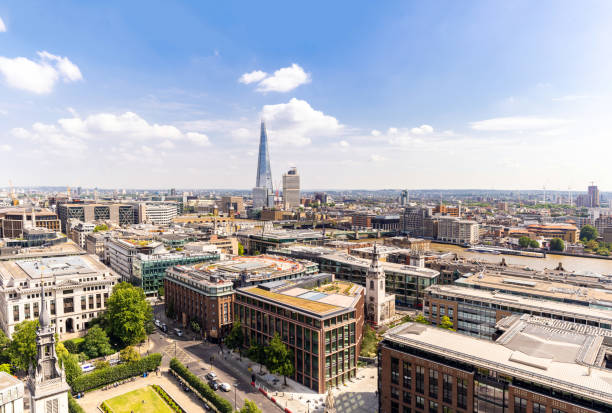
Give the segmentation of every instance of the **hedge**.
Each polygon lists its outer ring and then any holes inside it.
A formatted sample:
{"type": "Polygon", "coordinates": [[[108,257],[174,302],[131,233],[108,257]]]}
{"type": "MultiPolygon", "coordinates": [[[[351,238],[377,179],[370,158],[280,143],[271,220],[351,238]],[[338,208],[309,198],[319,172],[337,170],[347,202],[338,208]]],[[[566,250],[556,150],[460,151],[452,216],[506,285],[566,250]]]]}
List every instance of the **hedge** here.
{"type": "Polygon", "coordinates": [[[172,397],[167,394],[164,389],[157,385],[152,385],[152,387],[169,406],[172,410],[178,413],[185,413],[185,412],[172,397]]]}
{"type": "Polygon", "coordinates": [[[219,396],[205,383],[194,374],[191,372],[181,363],[177,359],[173,358],[170,363],[170,368],[181,377],[187,381],[201,396],[208,400],[222,413],[232,413],[233,409],[231,403],[219,396]]]}
{"type": "Polygon", "coordinates": [[[68,394],[68,401],[69,413],[85,413],[84,409],[80,406],[72,396],[71,394],[68,394]]]}
{"type": "Polygon", "coordinates": [[[154,353],[137,361],[106,368],[82,375],[75,379],[72,385],[73,392],[81,392],[93,389],[138,375],[155,370],[160,365],[162,357],[160,353],[154,353]]]}

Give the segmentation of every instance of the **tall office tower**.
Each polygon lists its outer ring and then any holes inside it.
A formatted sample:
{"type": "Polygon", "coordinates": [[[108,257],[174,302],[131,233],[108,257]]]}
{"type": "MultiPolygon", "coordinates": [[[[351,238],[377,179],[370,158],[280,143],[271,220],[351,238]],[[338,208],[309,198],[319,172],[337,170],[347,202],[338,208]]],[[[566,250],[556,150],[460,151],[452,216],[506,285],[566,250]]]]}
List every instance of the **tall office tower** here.
{"type": "Polygon", "coordinates": [[[290,209],[295,208],[300,206],[300,180],[299,175],[295,167],[291,167],[287,173],[283,174],[283,197],[284,205],[285,209],[290,209]]]}
{"type": "Polygon", "coordinates": [[[589,207],[599,207],[600,205],[600,197],[598,187],[594,185],[593,186],[593,182],[592,185],[588,187],[588,195],[589,207]]]}
{"type": "Polygon", "coordinates": [[[268,207],[272,207],[274,204],[274,197],[269,156],[267,135],[264,120],[261,123],[261,129],[257,170],[256,185],[253,189],[253,204],[255,208],[268,207]]]}
{"type": "Polygon", "coordinates": [[[402,190],[400,198],[400,205],[403,206],[407,206],[409,201],[409,197],[408,192],[407,190],[402,190]]]}

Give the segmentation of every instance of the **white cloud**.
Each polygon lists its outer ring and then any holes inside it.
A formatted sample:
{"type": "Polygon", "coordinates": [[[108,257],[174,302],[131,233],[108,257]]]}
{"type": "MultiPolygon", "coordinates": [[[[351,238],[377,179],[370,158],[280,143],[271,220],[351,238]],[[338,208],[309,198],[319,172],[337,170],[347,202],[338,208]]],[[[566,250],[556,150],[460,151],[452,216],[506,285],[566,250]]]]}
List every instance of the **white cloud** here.
{"type": "Polygon", "coordinates": [[[7,144],[3,144],[1,145],[0,146],[0,152],[8,152],[12,150],[12,146],[7,144]]]}
{"type": "Polygon", "coordinates": [[[185,137],[193,143],[199,146],[210,146],[210,142],[208,136],[204,134],[200,133],[192,132],[188,132],[185,137]]]}
{"type": "Polygon", "coordinates": [[[249,84],[260,81],[267,77],[268,73],[258,70],[253,71],[248,73],[245,73],[240,77],[238,81],[241,83],[245,84],[249,84]]]}
{"type": "Polygon", "coordinates": [[[387,159],[383,156],[376,154],[372,154],[370,157],[370,161],[375,162],[381,162],[386,160],[387,159]]]}
{"type": "Polygon", "coordinates": [[[67,58],[54,55],[44,51],[38,53],[39,61],[34,61],[24,57],[8,58],[0,56],[0,74],[2,74],[6,83],[11,87],[39,94],[51,93],[56,83],[61,79],[65,82],[74,82],[82,79],[82,75],[78,67],[67,58]]]}
{"type": "Polygon", "coordinates": [[[475,130],[482,131],[510,131],[535,130],[553,128],[557,128],[567,123],[568,121],[564,119],[536,117],[500,117],[470,123],[470,127],[475,130]]]}
{"type": "Polygon", "coordinates": [[[342,131],[343,127],[334,117],[327,115],[320,111],[313,109],[306,101],[293,98],[287,103],[274,105],[264,105],[262,112],[262,117],[266,122],[271,141],[276,143],[302,146],[310,144],[313,137],[330,137],[338,134],[342,131]]]}
{"type": "Polygon", "coordinates": [[[6,26],[1,17],[0,18],[0,32],[6,32],[6,26]]]}
{"type": "Polygon", "coordinates": [[[382,133],[378,130],[372,130],[371,133],[372,136],[380,136],[381,134],[382,133]]]}
{"type": "Polygon", "coordinates": [[[419,127],[416,127],[411,129],[411,133],[417,135],[423,135],[433,133],[433,129],[434,128],[429,125],[424,124],[419,127]]]}
{"type": "Polygon", "coordinates": [[[166,140],[158,144],[158,147],[162,149],[171,149],[175,148],[175,146],[173,142],[169,140],[166,140]]]}
{"type": "Polygon", "coordinates": [[[345,147],[345,148],[350,146],[350,144],[345,140],[343,140],[339,142],[339,144],[341,147],[345,147]]]}
{"type": "Polygon", "coordinates": [[[266,78],[260,81],[256,90],[262,92],[287,92],[292,90],[303,84],[309,83],[311,81],[310,74],[306,73],[300,66],[294,63],[291,66],[275,71],[273,75],[266,78]]]}

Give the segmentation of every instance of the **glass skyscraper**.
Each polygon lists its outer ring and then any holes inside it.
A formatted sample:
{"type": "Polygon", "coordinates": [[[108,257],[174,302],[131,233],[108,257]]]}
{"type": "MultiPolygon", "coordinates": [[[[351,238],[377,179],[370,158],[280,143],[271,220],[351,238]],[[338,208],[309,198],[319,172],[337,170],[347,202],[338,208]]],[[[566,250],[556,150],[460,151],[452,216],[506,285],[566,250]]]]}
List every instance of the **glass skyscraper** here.
{"type": "Polygon", "coordinates": [[[261,128],[258,161],[256,181],[256,185],[253,189],[253,204],[255,208],[270,207],[274,206],[274,198],[272,181],[268,145],[268,140],[264,121],[261,121],[261,128]]]}

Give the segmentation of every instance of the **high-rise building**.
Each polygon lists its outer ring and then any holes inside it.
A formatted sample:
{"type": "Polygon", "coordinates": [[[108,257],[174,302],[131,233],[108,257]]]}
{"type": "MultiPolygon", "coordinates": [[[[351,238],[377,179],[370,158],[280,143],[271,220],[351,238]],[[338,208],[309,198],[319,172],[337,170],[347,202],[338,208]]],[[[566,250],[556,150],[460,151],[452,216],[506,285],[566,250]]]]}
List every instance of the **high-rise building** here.
{"type": "Polygon", "coordinates": [[[593,185],[589,186],[588,187],[588,193],[589,207],[599,207],[600,205],[600,196],[599,191],[597,186],[593,185]]]}
{"type": "Polygon", "coordinates": [[[264,121],[261,121],[261,128],[257,171],[256,181],[256,185],[253,189],[253,205],[255,208],[270,207],[274,206],[274,197],[271,173],[270,161],[269,156],[267,135],[264,121]]]}
{"type": "Polygon", "coordinates": [[[295,167],[291,167],[287,173],[283,174],[283,197],[284,205],[285,209],[289,209],[301,206],[300,205],[300,178],[295,167]]]}

